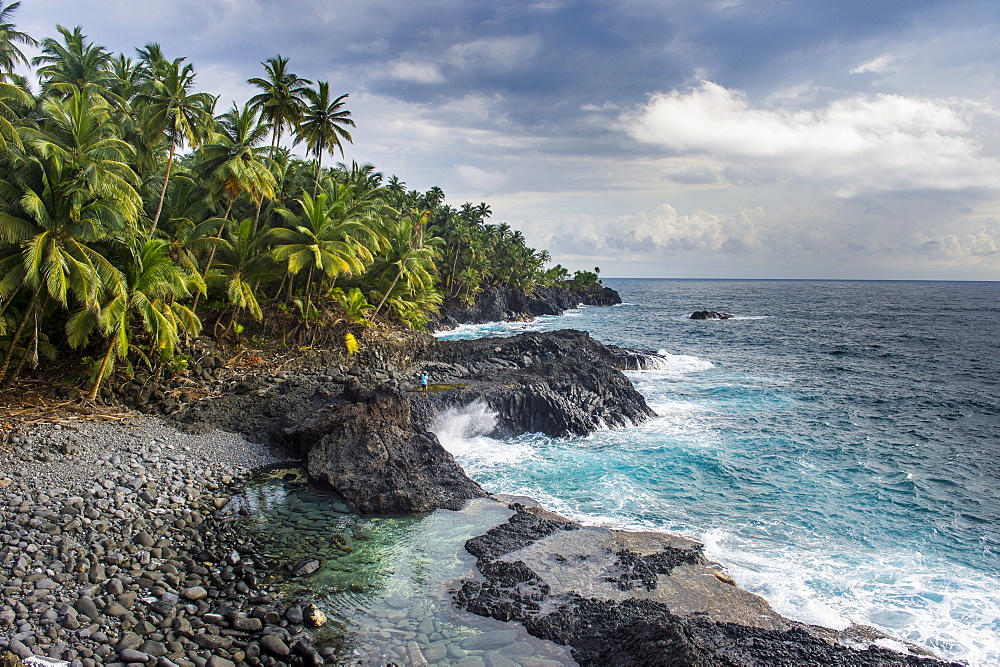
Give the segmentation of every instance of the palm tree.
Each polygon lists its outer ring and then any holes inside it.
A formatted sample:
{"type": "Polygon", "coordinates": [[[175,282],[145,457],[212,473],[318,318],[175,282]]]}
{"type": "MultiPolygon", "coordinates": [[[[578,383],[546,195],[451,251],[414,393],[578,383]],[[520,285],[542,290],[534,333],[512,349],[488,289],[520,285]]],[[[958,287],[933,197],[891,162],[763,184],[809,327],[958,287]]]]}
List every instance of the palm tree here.
{"type": "Polygon", "coordinates": [[[18,86],[8,82],[0,80],[0,154],[5,154],[13,147],[20,148],[22,144],[15,123],[21,126],[23,118],[27,115],[26,111],[33,106],[33,100],[30,94],[18,86]]]}
{"type": "Polygon", "coordinates": [[[372,261],[373,251],[384,243],[384,238],[369,226],[363,216],[352,213],[351,203],[348,198],[335,196],[348,193],[341,189],[331,199],[325,191],[314,198],[306,191],[298,201],[299,214],[285,208],[277,210],[287,226],[274,228],[270,231],[276,246],[273,252],[275,259],[286,264],[286,270],[292,277],[309,266],[306,284],[306,302],[309,301],[313,273],[316,268],[330,279],[342,273],[354,275],[363,271],[366,263],[372,261]]]}
{"type": "Polygon", "coordinates": [[[182,332],[189,332],[197,336],[202,326],[193,310],[179,303],[176,299],[189,295],[190,279],[170,259],[167,253],[168,244],[160,239],[144,239],[140,237],[130,240],[117,288],[108,290],[108,297],[97,311],[86,309],[74,314],[66,324],[72,342],[78,346],[86,342],[88,334],[96,326],[107,338],[104,354],[95,372],[92,385],[85,400],[94,401],[102,381],[112,373],[116,359],[127,357],[133,342],[132,323],[137,320],[148,337],[151,351],[163,358],[171,357],[182,332]]]}
{"type": "Polygon", "coordinates": [[[0,81],[11,77],[18,64],[27,65],[29,61],[20,49],[17,44],[25,46],[37,46],[37,41],[25,33],[17,30],[12,22],[13,14],[20,6],[20,2],[14,2],[5,6],[0,0],[0,81]]]}
{"type": "Polygon", "coordinates": [[[317,157],[315,182],[312,193],[315,198],[320,177],[323,154],[327,152],[334,154],[338,148],[343,156],[343,141],[352,142],[352,136],[344,127],[356,127],[355,123],[351,118],[351,112],[343,108],[348,94],[342,95],[331,101],[330,97],[329,82],[319,81],[316,89],[306,89],[303,94],[309,102],[303,111],[297,134],[296,143],[304,141],[309,152],[317,157]]]}
{"type": "Polygon", "coordinates": [[[76,91],[105,96],[112,82],[109,69],[111,54],[105,47],[89,42],[78,25],[71,31],[60,24],[57,29],[64,39],[62,43],[50,36],[41,41],[41,54],[32,59],[32,65],[39,66],[38,75],[43,81],[43,93],[67,96],[76,91]]]}
{"type": "Polygon", "coordinates": [[[191,64],[184,65],[179,58],[157,69],[154,77],[150,82],[151,91],[137,96],[137,102],[145,106],[145,129],[148,139],[161,138],[166,140],[168,155],[163,182],[156,211],[148,234],[151,238],[158,225],[176,151],[188,145],[197,149],[213,122],[212,110],[216,99],[207,93],[191,93],[195,74],[191,64]]]}
{"type": "Polygon", "coordinates": [[[409,219],[403,219],[396,224],[389,240],[389,248],[384,257],[376,262],[369,274],[376,278],[385,278],[392,274],[391,282],[387,286],[379,289],[382,297],[372,316],[372,320],[379,314],[386,303],[394,294],[394,290],[399,284],[406,285],[409,295],[433,286],[436,276],[434,261],[439,255],[434,247],[423,245],[423,227],[427,220],[429,211],[419,212],[414,211],[409,214],[409,219]]]}
{"type": "Polygon", "coordinates": [[[233,320],[238,310],[247,309],[256,320],[260,321],[263,315],[257,297],[257,285],[272,273],[275,267],[274,261],[269,253],[269,237],[266,233],[256,234],[253,228],[253,220],[243,219],[239,223],[227,225],[228,239],[222,250],[221,262],[218,266],[224,279],[227,299],[233,310],[233,320]]]}
{"type": "Polygon", "coordinates": [[[262,63],[267,73],[267,78],[253,77],[247,82],[263,91],[250,99],[250,104],[260,109],[261,115],[272,124],[273,131],[271,147],[271,155],[273,159],[284,128],[295,127],[301,117],[304,104],[302,99],[311,81],[299,77],[288,70],[289,59],[277,55],[262,63]]]}
{"type": "Polygon", "coordinates": [[[265,197],[273,197],[277,186],[274,176],[268,168],[267,159],[261,146],[270,128],[259,116],[256,109],[248,104],[239,109],[235,103],[229,110],[217,118],[218,131],[213,133],[211,143],[204,145],[198,155],[199,161],[194,170],[208,182],[210,195],[214,199],[225,197],[227,202],[223,218],[227,219],[237,196],[244,195],[257,205],[265,197]]]}
{"type": "MultiPolygon", "coordinates": [[[[274,197],[276,185],[274,177],[266,165],[267,160],[260,145],[266,137],[268,126],[261,122],[256,110],[249,104],[240,109],[234,104],[231,109],[218,118],[219,131],[213,135],[213,143],[203,146],[199,156],[201,160],[195,170],[204,177],[209,186],[210,197],[214,200],[226,198],[226,205],[222,220],[227,221],[237,197],[244,195],[257,205],[258,214],[263,197],[274,197]]],[[[212,246],[202,277],[207,280],[216,252],[216,247],[212,246]]],[[[222,238],[224,225],[219,227],[218,238],[222,238]]],[[[194,304],[196,308],[200,294],[196,295],[194,304]]]]}
{"type": "Polygon", "coordinates": [[[7,374],[13,352],[29,319],[44,308],[45,302],[51,299],[65,308],[71,294],[87,308],[94,304],[101,290],[116,287],[118,280],[117,273],[106,258],[88,244],[108,238],[111,233],[125,231],[138,217],[141,201],[135,189],[135,176],[127,162],[133,150],[116,135],[117,127],[108,121],[110,109],[103,99],[75,92],[66,99],[50,98],[42,102],[42,128],[26,133],[31,151],[20,159],[8,185],[10,191],[17,193],[16,205],[2,214],[3,242],[20,247],[23,269],[20,279],[21,286],[30,289],[29,301],[14,332],[0,368],[0,380],[7,374]]]}

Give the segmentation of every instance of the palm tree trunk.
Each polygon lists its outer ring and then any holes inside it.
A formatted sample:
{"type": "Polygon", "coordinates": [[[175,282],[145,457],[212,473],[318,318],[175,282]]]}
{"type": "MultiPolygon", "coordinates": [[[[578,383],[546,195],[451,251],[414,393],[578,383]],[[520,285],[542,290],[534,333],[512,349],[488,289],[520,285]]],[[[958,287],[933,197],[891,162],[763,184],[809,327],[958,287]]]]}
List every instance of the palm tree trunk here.
{"type": "MultiPolygon", "coordinates": [[[[217,248],[217,244],[213,244],[210,253],[202,278],[207,286],[207,276],[213,263],[217,248]]],[[[228,217],[236,197],[231,196],[223,220],[228,222],[228,217]]],[[[199,291],[195,296],[191,310],[196,311],[201,293],[199,291]]],[[[225,228],[225,224],[221,225],[218,233],[214,238],[221,240],[223,232],[225,228]]]]}
{"type": "Polygon", "coordinates": [[[311,288],[311,284],[314,266],[310,264],[309,272],[307,276],[307,279],[305,291],[305,297],[303,313],[303,318],[307,331],[310,327],[309,322],[311,288]]]}
{"type": "Polygon", "coordinates": [[[109,339],[107,348],[97,375],[90,390],[85,399],[88,403],[95,401],[102,381],[107,370],[107,366],[110,361],[114,348],[115,338],[114,333],[109,339]]]}
{"type": "MultiPolygon", "coordinates": [[[[32,344],[26,346],[20,357],[17,367],[13,373],[4,378],[1,387],[5,388],[9,387],[17,377],[19,377],[30,354],[33,352],[33,367],[37,367],[38,361],[38,316],[36,311],[34,318],[34,324],[32,340],[32,344]]],[[[44,311],[45,305],[45,299],[43,299],[43,303],[39,309],[44,311]]]]}
{"type": "Polygon", "coordinates": [[[384,294],[380,302],[371,317],[372,321],[379,313],[404,271],[404,267],[401,265],[399,271],[387,290],[384,294]]]}
{"type": "Polygon", "coordinates": [[[166,167],[163,186],[162,186],[157,209],[152,224],[148,237],[151,238],[155,232],[162,210],[168,185],[172,164],[175,152],[175,145],[171,143],[168,159],[166,167]]]}
{"type": "MultiPolygon", "coordinates": [[[[213,245],[210,251],[210,254],[202,277],[204,282],[207,284],[207,276],[214,261],[214,257],[218,246],[213,245]]],[[[192,310],[195,312],[202,292],[197,292],[192,305],[192,310]]],[[[221,228],[216,238],[221,240],[222,229],[221,228]]]]}
{"type": "Polygon", "coordinates": [[[270,157],[272,160],[274,159],[278,143],[280,136],[280,132],[281,122],[275,122],[272,137],[271,150],[270,157]]]}
{"type": "Polygon", "coordinates": [[[455,286],[456,282],[455,278],[455,274],[457,267],[457,262],[459,257],[461,244],[459,241],[456,245],[456,249],[449,279],[449,296],[455,296],[455,286]]]}
{"type": "Polygon", "coordinates": [[[5,354],[2,366],[0,366],[0,382],[4,379],[6,375],[13,356],[15,346],[20,338],[31,314],[34,310],[40,292],[42,288],[41,282],[33,293],[30,301],[13,335],[11,336],[9,346],[5,354]]]}
{"type": "Polygon", "coordinates": [[[318,152],[317,157],[317,165],[312,195],[314,199],[317,193],[319,181],[321,174],[322,152],[318,152]]]}

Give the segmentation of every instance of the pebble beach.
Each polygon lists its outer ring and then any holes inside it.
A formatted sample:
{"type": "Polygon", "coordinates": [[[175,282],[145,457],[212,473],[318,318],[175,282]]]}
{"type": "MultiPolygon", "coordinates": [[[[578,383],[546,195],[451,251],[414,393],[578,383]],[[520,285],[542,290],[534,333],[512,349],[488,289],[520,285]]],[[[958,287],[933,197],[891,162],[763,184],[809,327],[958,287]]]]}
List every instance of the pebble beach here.
{"type": "Polygon", "coordinates": [[[268,566],[237,529],[238,515],[227,509],[232,493],[253,473],[282,463],[265,446],[227,432],[185,433],[156,418],[137,415],[118,422],[52,423],[13,427],[0,445],[0,655],[8,651],[23,660],[38,656],[87,667],[103,664],[138,665],[270,665],[282,663],[321,664],[324,659],[310,644],[304,625],[322,623],[308,607],[282,605],[267,593],[265,581],[268,566]]]}

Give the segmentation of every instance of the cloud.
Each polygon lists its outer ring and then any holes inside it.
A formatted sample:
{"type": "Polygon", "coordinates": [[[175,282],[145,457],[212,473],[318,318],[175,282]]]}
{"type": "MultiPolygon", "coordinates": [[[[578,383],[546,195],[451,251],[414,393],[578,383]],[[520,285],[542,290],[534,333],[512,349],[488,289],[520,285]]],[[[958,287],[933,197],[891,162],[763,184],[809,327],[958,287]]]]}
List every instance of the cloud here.
{"type": "Polygon", "coordinates": [[[459,164],[455,166],[455,173],[461,183],[470,188],[488,194],[495,192],[505,187],[508,182],[508,178],[502,173],[490,171],[473,165],[459,164]]]}
{"type": "Polygon", "coordinates": [[[453,45],[449,48],[445,59],[456,67],[465,68],[473,67],[486,68],[514,69],[530,62],[540,50],[542,43],[541,39],[535,35],[509,36],[480,39],[453,45]]]}
{"type": "Polygon", "coordinates": [[[990,108],[968,100],[927,98],[890,95],[844,97],[816,110],[754,107],[746,95],[706,80],[693,90],[654,94],[647,103],[621,117],[621,127],[637,141],[662,146],[679,153],[698,154],[739,161],[745,171],[758,164],[774,168],[785,177],[799,177],[823,182],[839,196],[851,197],[863,192],[890,190],[1000,188],[1000,160],[981,155],[982,148],[970,137],[974,115],[996,113],[990,108]]]}
{"type": "Polygon", "coordinates": [[[894,63],[896,59],[888,56],[879,56],[870,61],[856,67],[849,72],[852,74],[875,73],[883,73],[889,70],[894,63]]]}
{"type": "Polygon", "coordinates": [[[389,65],[388,74],[391,78],[423,84],[435,84],[444,83],[446,80],[437,65],[427,62],[412,62],[403,60],[399,60],[389,65]]]}

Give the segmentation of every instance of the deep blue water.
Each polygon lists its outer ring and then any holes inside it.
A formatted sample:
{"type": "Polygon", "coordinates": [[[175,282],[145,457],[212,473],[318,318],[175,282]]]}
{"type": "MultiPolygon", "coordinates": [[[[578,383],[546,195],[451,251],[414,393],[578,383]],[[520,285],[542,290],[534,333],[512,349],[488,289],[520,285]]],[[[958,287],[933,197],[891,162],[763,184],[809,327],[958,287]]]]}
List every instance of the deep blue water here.
{"type": "Polygon", "coordinates": [[[470,473],[492,491],[527,494],[575,518],[595,523],[667,530],[702,539],[710,557],[724,563],[742,586],[767,598],[778,611],[797,619],[841,628],[853,623],[872,624],[947,657],[979,665],[1000,663],[1000,363],[1000,283],[783,281],[604,280],[626,303],[612,308],[582,308],[563,317],[541,318],[531,323],[465,327],[445,337],[508,335],[523,330],[584,329],[603,342],[660,351],[668,358],[664,369],[628,374],[660,416],[637,427],[599,432],[584,439],[552,439],[535,435],[504,442],[473,436],[476,423],[489,417],[472,410],[441,421],[439,435],[470,473]],[[703,308],[733,313],[736,320],[692,321],[686,315],[703,308]]]}

